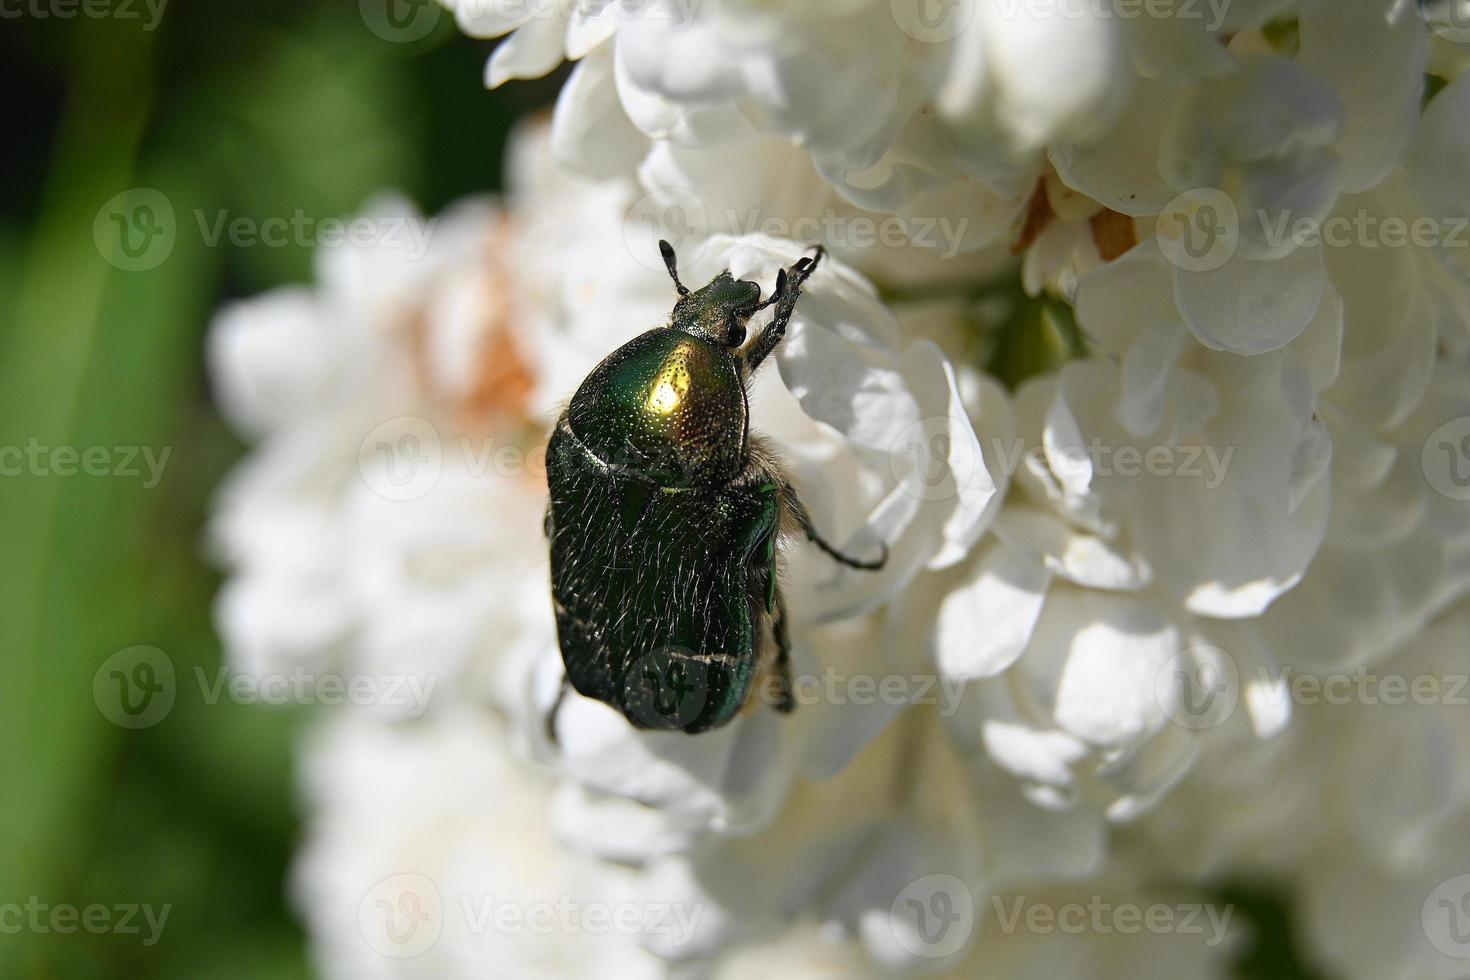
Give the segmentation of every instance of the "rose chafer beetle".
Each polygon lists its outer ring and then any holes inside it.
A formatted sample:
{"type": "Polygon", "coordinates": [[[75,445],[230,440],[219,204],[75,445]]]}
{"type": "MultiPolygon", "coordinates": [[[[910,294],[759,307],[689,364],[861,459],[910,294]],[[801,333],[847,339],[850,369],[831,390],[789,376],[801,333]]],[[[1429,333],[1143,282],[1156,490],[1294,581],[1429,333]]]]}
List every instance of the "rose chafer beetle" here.
{"type": "Polygon", "coordinates": [[[887,546],[873,562],[847,557],[823,539],[766,442],[750,432],[747,387],[754,373],[782,340],[803,286],[822,258],[822,249],[779,272],[773,295],[762,301],[760,285],[723,273],[693,292],[679,281],[673,247],[661,240],[659,248],[678,295],[669,324],[646,332],[614,351],[586,377],[557,423],[546,451],[550,502],[546,518],[554,608],[565,675],[547,727],[555,742],[555,715],[568,687],[617,708],[637,728],[701,732],[729,723],[744,706],[758,679],[770,671],[776,709],[792,710],[787,616],[778,578],[778,541],[798,531],[835,560],[856,569],[877,570],[886,562],[887,546]],[[755,313],[774,306],[773,320],[747,344],[747,324],[755,313]]]}

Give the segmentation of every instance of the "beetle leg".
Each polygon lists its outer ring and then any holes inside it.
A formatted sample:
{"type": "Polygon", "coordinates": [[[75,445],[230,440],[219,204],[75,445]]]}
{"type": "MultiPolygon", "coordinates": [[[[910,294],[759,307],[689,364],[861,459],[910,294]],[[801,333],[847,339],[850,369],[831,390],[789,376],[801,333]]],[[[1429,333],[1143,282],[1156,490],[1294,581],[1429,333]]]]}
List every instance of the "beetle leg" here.
{"type": "Polygon", "coordinates": [[[801,287],[817,266],[825,252],[819,245],[814,256],[800,259],[778,279],[778,287],[772,298],[775,308],[773,319],[759,334],[744,357],[745,365],[752,374],[777,346],[783,338],[801,292],[801,287]]]}
{"type": "Polygon", "coordinates": [[[571,686],[569,676],[564,673],[560,685],[558,692],[547,714],[545,722],[545,733],[551,745],[557,749],[561,748],[556,728],[557,716],[571,686]]]}
{"type": "Polygon", "coordinates": [[[786,504],[809,540],[830,557],[842,565],[863,571],[876,571],[882,569],[886,563],[889,553],[887,543],[880,542],[880,556],[873,560],[858,559],[847,555],[823,539],[815,527],[809,513],[798,497],[794,488],[788,483],[784,488],[784,498],[786,504]]]}
{"type": "Polygon", "coordinates": [[[792,682],[790,658],[790,643],[786,611],[784,599],[778,594],[773,615],[772,629],[777,651],[775,661],[776,693],[775,709],[783,714],[791,712],[796,707],[792,689],[792,682]]]}
{"type": "Polygon", "coordinates": [[[544,536],[549,540],[552,534],[553,522],[552,511],[549,505],[543,519],[543,528],[544,536]]]}

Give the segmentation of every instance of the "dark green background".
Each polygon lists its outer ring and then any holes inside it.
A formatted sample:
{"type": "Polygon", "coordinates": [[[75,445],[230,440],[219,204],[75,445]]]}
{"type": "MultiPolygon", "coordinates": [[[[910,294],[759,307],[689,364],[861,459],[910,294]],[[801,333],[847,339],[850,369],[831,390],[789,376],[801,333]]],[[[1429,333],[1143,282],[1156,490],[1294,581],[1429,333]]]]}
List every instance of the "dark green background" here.
{"type": "MultiPolygon", "coordinates": [[[[413,43],[389,43],[369,30],[355,2],[172,0],[157,30],[145,31],[141,20],[54,17],[56,0],[47,15],[0,19],[0,133],[0,352],[0,445],[172,447],[164,480],[151,491],[128,477],[0,477],[0,621],[5,627],[0,693],[0,903],[173,905],[161,942],[147,949],[136,935],[0,934],[0,978],[288,978],[309,976],[302,934],[286,903],[283,876],[298,833],[290,755],[308,711],[202,703],[182,677],[221,660],[209,610],[219,577],[202,559],[200,537],[212,487],[242,451],[212,408],[202,366],[204,328],[218,303],[312,275],[308,249],[207,247],[189,225],[195,208],[247,217],[350,215],[376,190],[396,186],[432,212],[460,195],[498,188],[504,142],[513,120],[552,101],[559,79],[516,84],[492,94],[481,90],[482,66],[492,44],[459,37],[448,16],[413,43]],[[92,675],[110,654],[139,643],[166,650],[181,674],[177,704],[162,724],[134,733],[108,723],[91,698],[92,675]],[[171,200],[182,223],[173,252],[158,269],[128,274],[105,263],[92,242],[93,218],[110,196],[136,186],[158,188],[171,200]]],[[[1250,959],[1249,977],[1287,976],[1280,909],[1260,915],[1262,945],[1250,959]]],[[[1273,908],[1259,897],[1231,895],[1257,912],[1273,908]]]]}
{"type": "Polygon", "coordinates": [[[0,445],[172,447],[163,481],[147,491],[139,478],[94,477],[0,477],[0,622],[5,626],[0,708],[0,902],[173,904],[161,943],[145,949],[136,935],[0,935],[0,977],[277,978],[308,976],[301,931],[286,904],[283,875],[298,832],[290,752],[308,710],[202,704],[191,676],[195,664],[212,672],[221,658],[209,611],[219,575],[203,560],[200,538],[212,487],[242,450],[212,408],[201,362],[206,323],[221,300],[312,277],[308,249],[207,247],[192,227],[194,208],[248,217],[350,215],[379,188],[398,187],[431,211],[460,195],[498,188],[504,140],[512,120],[551,101],[556,79],[485,93],[480,78],[491,43],[461,37],[446,14],[427,38],[391,44],[369,30],[355,3],[305,3],[282,0],[171,0],[156,31],[135,20],[30,15],[0,20],[0,167],[0,445]],[[92,675],[109,654],[137,643],[166,650],[181,675],[176,706],[158,726],[130,733],[107,722],[91,698],[92,675]],[[128,273],[106,264],[92,242],[92,219],[111,196],[135,185],[158,188],[172,201],[181,225],[173,251],[158,269],[128,273]]]}

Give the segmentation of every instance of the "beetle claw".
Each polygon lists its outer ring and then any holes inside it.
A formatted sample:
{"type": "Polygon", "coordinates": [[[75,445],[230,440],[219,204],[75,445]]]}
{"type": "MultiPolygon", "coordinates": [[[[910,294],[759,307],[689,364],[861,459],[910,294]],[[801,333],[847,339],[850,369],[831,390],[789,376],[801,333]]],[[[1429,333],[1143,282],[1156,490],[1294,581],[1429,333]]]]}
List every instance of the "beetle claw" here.
{"type": "Polygon", "coordinates": [[[814,255],[801,258],[790,269],[792,281],[791,286],[800,287],[815,269],[825,254],[824,246],[817,245],[814,255]]]}

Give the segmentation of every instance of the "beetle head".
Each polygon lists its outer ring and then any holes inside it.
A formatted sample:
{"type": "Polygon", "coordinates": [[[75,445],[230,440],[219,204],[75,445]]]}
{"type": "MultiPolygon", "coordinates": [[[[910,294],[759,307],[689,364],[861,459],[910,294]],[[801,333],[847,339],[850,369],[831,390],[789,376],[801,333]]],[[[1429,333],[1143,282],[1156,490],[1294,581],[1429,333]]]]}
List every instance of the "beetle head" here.
{"type": "Polygon", "coordinates": [[[728,270],[722,272],[702,288],[692,291],[679,280],[674,249],[665,241],[659,241],[659,247],[666,266],[679,294],[672,316],[672,327],[701,336],[734,350],[742,346],[747,338],[747,323],[755,313],[777,302],[786,291],[787,274],[785,269],[779,274],[776,288],[771,297],[763,302],[759,284],[746,280],[736,280],[728,270]]]}

